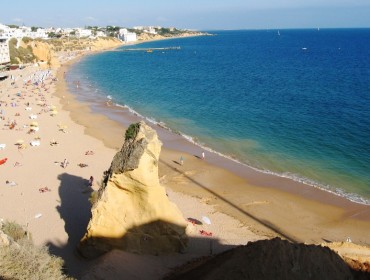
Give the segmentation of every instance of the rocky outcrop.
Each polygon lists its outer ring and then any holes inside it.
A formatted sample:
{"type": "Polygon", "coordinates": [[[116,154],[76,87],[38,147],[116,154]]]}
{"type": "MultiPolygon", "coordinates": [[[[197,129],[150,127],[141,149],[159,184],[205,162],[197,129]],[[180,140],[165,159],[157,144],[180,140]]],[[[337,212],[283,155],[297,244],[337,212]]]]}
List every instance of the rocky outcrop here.
{"type": "Polygon", "coordinates": [[[165,36],[158,34],[143,33],[139,34],[138,35],[137,37],[139,41],[146,41],[157,40],[173,38],[177,38],[188,37],[199,36],[210,35],[210,34],[202,32],[197,32],[191,31],[193,32],[188,31],[190,32],[182,32],[177,34],[171,35],[173,34],[166,34],[165,36]]]}
{"type": "Polygon", "coordinates": [[[27,44],[22,43],[25,47],[30,46],[31,46],[33,54],[35,55],[39,63],[40,62],[44,62],[45,63],[40,65],[45,65],[45,67],[59,67],[60,65],[59,59],[57,57],[56,52],[52,44],[49,43],[45,41],[32,41],[27,44]]]}
{"type": "Polygon", "coordinates": [[[270,240],[262,240],[232,249],[206,260],[200,259],[198,263],[191,263],[177,269],[178,271],[162,279],[170,280],[174,279],[178,280],[185,279],[210,279],[214,280],[221,279],[369,279],[369,273],[354,270],[349,267],[340,256],[328,248],[315,245],[296,244],[277,238],[270,240]]]}
{"type": "Polygon", "coordinates": [[[338,254],[353,270],[360,271],[368,273],[370,278],[370,247],[358,245],[351,242],[334,242],[332,243],[324,243],[320,245],[324,246],[329,248],[338,254]]]}
{"type": "Polygon", "coordinates": [[[155,131],[148,126],[143,121],[130,126],[125,135],[125,141],[122,148],[114,157],[110,167],[106,173],[104,181],[98,192],[98,198],[92,208],[92,217],[88,225],[87,232],[80,242],[78,250],[86,259],[96,257],[115,248],[139,254],[159,254],[182,251],[186,243],[186,222],[177,206],[169,201],[164,188],[159,184],[158,173],[158,163],[161,144],[155,131]]]}

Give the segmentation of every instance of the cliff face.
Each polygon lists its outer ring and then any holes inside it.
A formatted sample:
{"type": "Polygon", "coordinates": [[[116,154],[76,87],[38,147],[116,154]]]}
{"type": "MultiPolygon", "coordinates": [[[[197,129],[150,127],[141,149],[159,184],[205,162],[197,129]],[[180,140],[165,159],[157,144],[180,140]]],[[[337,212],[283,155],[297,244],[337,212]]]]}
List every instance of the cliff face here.
{"type": "Polygon", "coordinates": [[[42,40],[31,40],[26,43],[21,40],[19,45],[25,48],[29,46],[32,48],[32,52],[36,57],[38,62],[45,62],[40,64],[46,67],[58,67],[62,64],[61,58],[67,56],[71,54],[79,54],[90,51],[98,51],[113,48],[122,45],[121,41],[115,38],[107,37],[108,38],[85,39],[81,39],[73,38],[69,39],[63,38],[64,39],[42,40]]]}
{"type": "Polygon", "coordinates": [[[26,44],[23,43],[24,46],[31,46],[33,54],[37,57],[38,61],[42,61],[46,63],[44,64],[47,66],[55,67],[59,67],[60,65],[59,59],[57,57],[57,53],[54,48],[52,44],[46,42],[40,41],[32,41],[26,44]]]}
{"type": "Polygon", "coordinates": [[[188,37],[197,36],[201,36],[206,35],[206,33],[198,32],[183,32],[175,35],[173,35],[167,34],[169,35],[165,36],[158,34],[142,33],[138,35],[138,40],[141,41],[145,41],[156,40],[173,38],[188,37]]]}
{"type": "Polygon", "coordinates": [[[123,44],[122,41],[112,37],[108,37],[110,38],[98,38],[92,41],[91,47],[90,47],[92,51],[98,51],[112,48],[117,47],[123,44]]]}
{"type": "Polygon", "coordinates": [[[180,252],[184,247],[186,243],[185,229],[187,224],[177,206],[169,201],[164,188],[159,184],[158,173],[158,163],[161,144],[155,131],[142,122],[131,126],[126,133],[126,139],[121,150],[116,154],[106,175],[105,181],[99,190],[98,198],[92,208],[92,217],[88,225],[87,232],[80,242],[79,251],[84,257],[91,258],[96,257],[115,248],[139,254],[160,254],[174,252],[180,252]]]}

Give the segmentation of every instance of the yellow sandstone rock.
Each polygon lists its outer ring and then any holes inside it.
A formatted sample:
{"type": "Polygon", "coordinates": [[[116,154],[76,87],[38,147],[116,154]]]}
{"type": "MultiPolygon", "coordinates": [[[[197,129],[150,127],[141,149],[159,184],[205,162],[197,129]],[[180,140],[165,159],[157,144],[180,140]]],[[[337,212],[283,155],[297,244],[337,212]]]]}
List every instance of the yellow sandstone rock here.
{"type": "Polygon", "coordinates": [[[160,150],[162,145],[155,131],[144,123],[144,121],[130,126],[126,133],[126,139],[122,148],[115,156],[107,173],[103,184],[100,189],[97,201],[92,208],[92,217],[88,225],[87,232],[80,242],[79,251],[84,257],[91,258],[96,257],[115,248],[139,254],[160,254],[183,251],[187,241],[185,232],[187,224],[180,211],[174,203],[170,202],[163,187],[159,184],[158,173],[158,163],[160,150]]]}

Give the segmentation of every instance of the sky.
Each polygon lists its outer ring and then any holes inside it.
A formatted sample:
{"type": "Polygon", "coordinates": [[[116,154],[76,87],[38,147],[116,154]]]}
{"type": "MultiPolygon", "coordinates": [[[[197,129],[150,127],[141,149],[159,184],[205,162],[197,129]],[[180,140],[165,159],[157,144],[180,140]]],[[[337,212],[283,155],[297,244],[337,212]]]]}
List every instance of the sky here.
{"type": "Polygon", "coordinates": [[[105,26],[109,25],[125,27],[142,26],[154,26],[173,27],[200,30],[246,29],[266,29],[305,28],[370,27],[370,0],[182,0],[137,0],[133,1],[119,0],[63,0],[59,1],[47,0],[12,0],[1,3],[0,23],[44,27],[68,27],[105,26]]]}

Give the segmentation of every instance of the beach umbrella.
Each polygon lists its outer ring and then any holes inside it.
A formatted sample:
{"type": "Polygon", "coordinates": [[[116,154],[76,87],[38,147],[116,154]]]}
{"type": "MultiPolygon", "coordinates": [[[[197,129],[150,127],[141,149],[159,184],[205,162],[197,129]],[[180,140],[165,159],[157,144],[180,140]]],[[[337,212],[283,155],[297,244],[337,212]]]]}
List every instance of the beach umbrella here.
{"type": "Polygon", "coordinates": [[[29,125],[32,126],[38,126],[38,123],[37,122],[33,122],[29,125]]]}
{"type": "Polygon", "coordinates": [[[54,110],[52,112],[51,110],[51,115],[55,115],[59,112],[55,110],[54,110]]]}
{"type": "Polygon", "coordinates": [[[202,216],[202,218],[203,222],[204,222],[209,225],[211,224],[211,220],[207,217],[206,216],[202,216]]]}
{"type": "Polygon", "coordinates": [[[24,141],[23,139],[19,139],[18,141],[17,139],[16,145],[21,145],[25,142],[24,141]]]}

